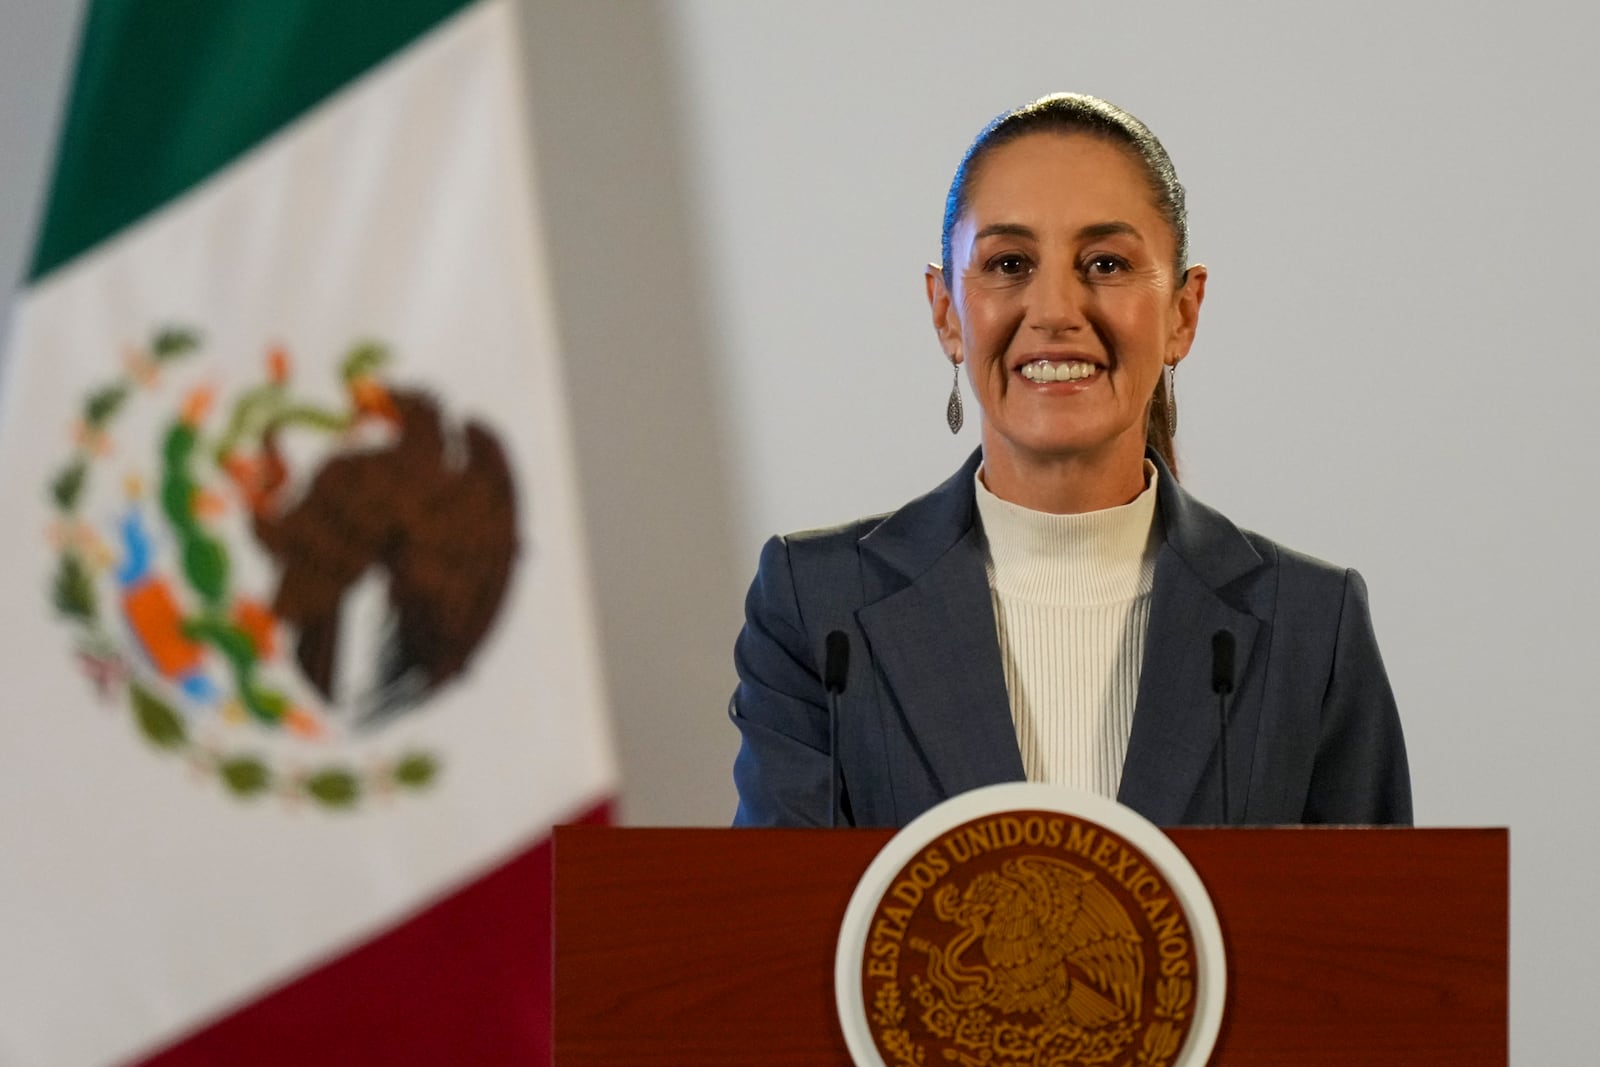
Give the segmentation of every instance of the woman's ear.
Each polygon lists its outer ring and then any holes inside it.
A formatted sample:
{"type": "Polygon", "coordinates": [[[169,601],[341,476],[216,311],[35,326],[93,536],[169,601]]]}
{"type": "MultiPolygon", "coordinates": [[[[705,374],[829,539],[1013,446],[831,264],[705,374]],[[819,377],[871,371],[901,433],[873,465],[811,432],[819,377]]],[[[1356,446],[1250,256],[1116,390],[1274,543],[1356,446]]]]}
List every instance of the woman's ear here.
{"type": "Polygon", "coordinates": [[[1200,263],[1189,267],[1185,273],[1183,282],[1173,295],[1176,314],[1172,334],[1169,340],[1167,363],[1173,366],[1187,356],[1196,335],[1201,306],[1203,302],[1208,274],[1207,268],[1200,263]]]}
{"type": "Polygon", "coordinates": [[[947,357],[954,364],[961,364],[963,357],[961,350],[961,326],[954,302],[940,264],[929,263],[925,269],[925,286],[934,328],[947,357]]]}

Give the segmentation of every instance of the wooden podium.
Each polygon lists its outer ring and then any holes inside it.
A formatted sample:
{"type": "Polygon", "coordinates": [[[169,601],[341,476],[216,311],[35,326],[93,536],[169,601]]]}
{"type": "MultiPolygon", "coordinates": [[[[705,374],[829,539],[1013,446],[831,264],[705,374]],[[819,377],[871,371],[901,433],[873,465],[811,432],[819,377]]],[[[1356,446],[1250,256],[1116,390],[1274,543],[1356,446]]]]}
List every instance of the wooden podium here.
{"type": "MultiPolygon", "coordinates": [[[[891,831],[622,829],[576,826],[556,830],[554,869],[554,1046],[556,1067],[713,1067],[754,1064],[776,1067],[849,1067],[836,1014],[832,980],[837,933],[855,884],[891,831]]],[[[1507,1062],[1508,840],[1505,829],[1281,829],[1170,829],[1212,896],[1226,942],[1229,997],[1212,1064],[1285,1067],[1503,1064],[1507,1062]]]]}

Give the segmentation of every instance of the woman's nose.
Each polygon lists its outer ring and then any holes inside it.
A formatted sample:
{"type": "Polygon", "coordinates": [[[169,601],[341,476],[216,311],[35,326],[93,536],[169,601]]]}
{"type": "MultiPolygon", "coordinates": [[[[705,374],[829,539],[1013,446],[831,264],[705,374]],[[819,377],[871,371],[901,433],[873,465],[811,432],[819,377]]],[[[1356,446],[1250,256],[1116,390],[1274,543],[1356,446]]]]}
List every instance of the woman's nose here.
{"type": "Polygon", "coordinates": [[[1068,267],[1044,267],[1037,270],[1031,292],[1030,324],[1041,331],[1060,332],[1084,326],[1086,322],[1085,312],[1088,295],[1087,287],[1077,271],[1068,267]]]}

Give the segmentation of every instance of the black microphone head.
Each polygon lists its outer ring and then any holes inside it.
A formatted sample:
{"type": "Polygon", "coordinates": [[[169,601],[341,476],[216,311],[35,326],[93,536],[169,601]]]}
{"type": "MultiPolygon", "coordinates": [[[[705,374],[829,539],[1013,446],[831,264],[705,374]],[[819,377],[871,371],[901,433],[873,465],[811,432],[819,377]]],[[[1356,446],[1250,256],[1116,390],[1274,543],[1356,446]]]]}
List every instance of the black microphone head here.
{"type": "Polygon", "coordinates": [[[828,633],[825,640],[824,684],[828,691],[835,694],[841,694],[845,690],[850,648],[848,636],[843,631],[835,630],[828,633]]]}
{"type": "Polygon", "coordinates": [[[1212,677],[1212,685],[1214,693],[1223,694],[1232,693],[1234,686],[1234,656],[1235,644],[1233,635],[1228,630],[1218,630],[1212,637],[1213,664],[1212,677]]]}

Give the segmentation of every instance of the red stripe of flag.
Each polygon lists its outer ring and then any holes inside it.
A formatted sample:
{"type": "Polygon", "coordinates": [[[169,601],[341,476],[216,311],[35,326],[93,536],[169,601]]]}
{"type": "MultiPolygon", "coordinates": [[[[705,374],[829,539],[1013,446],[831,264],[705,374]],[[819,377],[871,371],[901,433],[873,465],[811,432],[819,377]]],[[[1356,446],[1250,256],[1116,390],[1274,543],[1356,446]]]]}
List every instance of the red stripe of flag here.
{"type": "MultiPolygon", "coordinates": [[[[551,1060],[552,957],[551,952],[552,838],[546,836],[510,860],[386,932],[139,1062],[136,1067],[267,1067],[337,1065],[548,1065],[551,1060]]],[[[572,819],[570,823],[609,824],[612,804],[605,802],[572,819]]]]}

